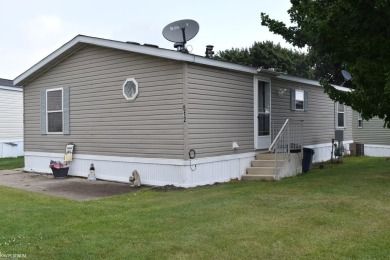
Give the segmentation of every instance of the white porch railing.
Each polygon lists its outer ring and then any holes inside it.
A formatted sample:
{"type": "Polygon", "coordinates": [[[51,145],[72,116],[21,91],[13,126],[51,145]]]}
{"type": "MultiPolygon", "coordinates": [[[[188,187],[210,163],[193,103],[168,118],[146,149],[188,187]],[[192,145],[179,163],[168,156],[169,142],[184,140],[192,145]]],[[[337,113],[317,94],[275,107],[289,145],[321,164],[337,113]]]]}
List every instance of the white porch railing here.
{"type": "Polygon", "coordinates": [[[290,152],[302,152],[302,146],[303,142],[302,139],[303,125],[303,121],[294,122],[288,119],[282,124],[282,123],[273,122],[272,127],[272,142],[268,150],[275,153],[275,179],[279,179],[279,175],[280,171],[285,164],[290,160],[290,152]]]}

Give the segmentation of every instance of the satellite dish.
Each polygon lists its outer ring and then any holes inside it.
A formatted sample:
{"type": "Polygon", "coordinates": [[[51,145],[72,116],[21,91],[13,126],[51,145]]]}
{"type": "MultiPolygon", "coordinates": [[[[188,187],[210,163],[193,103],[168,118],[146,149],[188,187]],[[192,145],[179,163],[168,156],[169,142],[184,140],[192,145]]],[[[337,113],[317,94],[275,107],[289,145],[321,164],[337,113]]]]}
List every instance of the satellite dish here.
{"type": "Polygon", "coordinates": [[[199,30],[199,25],[196,21],[187,19],[183,20],[179,20],[171,23],[165,26],[162,32],[163,36],[169,41],[174,42],[174,47],[183,52],[188,52],[185,47],[185,44],[196,36],[199,30]]]}
{"type": "Polygon", "coordinates": [[[342,70],[341,72],[345,80],[348,81],[352,79],[352,78],[351,74],[347,71],[346,70],[342,70]]]}
{"type": "Polygon", "coordinates": [[[348,81],[352,79],[352,78],[351,74],[347,71],[345,70],[341,70],[341,72],[345,80],[344,81],[341,85],[342,86],[348,81]]]}

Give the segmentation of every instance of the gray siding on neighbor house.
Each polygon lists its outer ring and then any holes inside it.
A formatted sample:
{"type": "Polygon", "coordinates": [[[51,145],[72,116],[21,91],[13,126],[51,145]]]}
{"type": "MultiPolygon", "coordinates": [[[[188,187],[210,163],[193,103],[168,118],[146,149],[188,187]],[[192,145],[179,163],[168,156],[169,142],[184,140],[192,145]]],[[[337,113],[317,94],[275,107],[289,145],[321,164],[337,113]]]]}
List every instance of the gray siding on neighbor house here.
{"type": "MultiPolygon", "coordinates": [[[[272,95],[271,102],[271,121],[279,124],[284,122],[288,118],[294,121],[298,121],[303,120],[303,145],[310,145],[326,143],[330,143],[335,134],[335,104],[324,92],[322,87],[278,79],[272,79],[271,88],[272,95]],[[291,91],[295,89],[301,89],[308,92],[308,106],[307,111],[291,111],[291,101],[290,97],[291,91]],[[287,89],[282,96],[278,94],[279,89],[287,89]]],[[[346,113],[346,127],[344,130],[344,140],[352,140],[352,110],[347,106],[346,113]]]]}
{"type": "Polygon", "coordinates": [[[76,145],[75,154],[83,154],[134,157],[169,158],[183,159],[183,131],[183,63],[145,55],[94,46],[87,46],[67,58],[26,85],[24,94],[25,114],[25,151],[64,153],[67,142],[72,142],[76,145]],[[54,134],[41,135],[40,128],[40,90],[61,87],[70,87],[70,135],[54,134]],[[139,94],[135,101],[129,103],[122,94],[122,86],[127,78],[135,78],[139,85],[139,94]]]}
{"type": "Polygon", "coordinates": [[[390,129],[384,127],[384,120],[375,117],[367,121],[363,120],[362,124],[362,128],[358,128],[358,112],[354,111],[353,114],[353,140],[356,142],[360,142],[366,144],[389,145],[390,145],[390,129]]]}
{"type": "Polygon", "coordinates": [[[253,133],[254,129],[253,122],[253,74],[238,73],[226,70],[189,64],[187,72],[188,110],[188,149],[195,149],[197,153],[197,157],[203,157],[223,155],[238,153],[250,152],[254,150],[254,146],[253,133]],[[232,146],[232,142],[238,142],[239,147],[239,151],[233,151],[232,146]]]}

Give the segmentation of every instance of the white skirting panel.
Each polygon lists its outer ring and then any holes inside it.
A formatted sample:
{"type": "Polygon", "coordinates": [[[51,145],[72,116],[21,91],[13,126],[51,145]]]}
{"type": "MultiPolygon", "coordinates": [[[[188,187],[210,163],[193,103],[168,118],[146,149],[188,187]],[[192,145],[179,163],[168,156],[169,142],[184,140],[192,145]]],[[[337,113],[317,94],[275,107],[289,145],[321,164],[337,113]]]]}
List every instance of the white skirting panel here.
{"type": "MultiPolygon", "coordinates": [[[[333,143],[323,143],[325,144],[309,145],[303,147],[314,149],[315,152],[313,156],[313,163],[327,161],[331,160],[332,144],[333,143]]],[[[348,155],[349,153],[349,144],[353,142],[352,140],[347,140],[349,141],[344,141],[343,143],[345,154],[348,155]]]]}
{"type": "MultiPolygon", "coordinates": [[[[173,185],[181,187],[193,187],[203,185],[212,184],[216,182],[226,182],[233,178],[239,178],[246,173],[246,169],[255,156],[255,152],[242,154],[211,157],[196,159],[189,161],[170,159],[160,159],[119,157],[107,156],[83,155],[74,155],[69,171],[69,175],[84,177],[88,176],[90,164],[94,162],[96,177],[99,179],[123,182],[127,182],[133,170],[137,170],[141,177],[141,183],[145,185],[161,186],[168,185],[173,185]]],[[[25,152],[25,171],[35,172],[50,173],[49,163],[51,159],[57,161],[63,161],[65,155],[54,153],[25,152]]]]}
{"type": "MultiPolygon", "coordinates": [[[[203,185],[212,184],[216,182],[226,182],[236,178],[241,179],[242,175],[246,174],[246,169],[250,166],[251,162],[254,158],[256,153],[247,153],[239,155],[230,156],[220,156],[218,161],[215,160],[211,161],[206,161],[201,159],[197,160],[194,160],[191,162],[192,166],[186,166],[186,170],[188,178],[188,183],[190,183],[194,186],[198,186],[203,185]]],[[[217,156],[212,158],[218,158],[217,156]]]]}
{"type": "Polygon", "coordinates": [[[379,157],[390,157],[390,146],[386,145],[378,145],[364,144],[364,155],[368,156],[379,157]]]}
{"type": "Polygon", "coordinates": [[[0,140],[0,158],[13,157],[23,156],[24,152],[23,151],[23,147],[24,143],[23,140],[17,139],[19,140],[0,140]]]}

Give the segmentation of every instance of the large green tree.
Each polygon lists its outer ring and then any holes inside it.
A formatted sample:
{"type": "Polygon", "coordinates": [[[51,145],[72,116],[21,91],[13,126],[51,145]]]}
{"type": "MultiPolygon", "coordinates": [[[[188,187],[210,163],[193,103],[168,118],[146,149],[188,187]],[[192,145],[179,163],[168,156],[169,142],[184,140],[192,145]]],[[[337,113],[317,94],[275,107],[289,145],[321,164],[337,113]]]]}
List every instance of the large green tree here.
{"type": "Polygon", "coordinates": [[[375,116],[385,120],[385,126],[390,127],[390,0],[291,0],[292,6],[288,11],[293,26],[288,26],[282,22],[272,19],[265,13],[261,13],[262,25],[267,26],[270,31],[280,35],[288,42],[298,47],[307,47],[312,58],[316,59],[315,66],[316,73],[322,77],[321,82],[331,99],[345,104],[362,113],[364,119],[369,119],[375,116]],[[332,87],[329,83],[342,84],[341,69],[345,69],[351,73],[352,80],[344,84],[354,90],[350,92],[341,92],[332,87]]]}
{"type": "Polygon", "coordinates": [[[235,48],[228,50],[218,52],[217,57],[222,60],[244,65],[260,68],[261,67],[267,69],[273,69],[279,72],[285,72],[291,75],[308,78],[313,78],[314,76],[310,66],[308,56],[304,53],[281,47],[280,44],[275,44],[269,41],[263,42],[255,42],[251,47],[239,49],[235,48]]]}

